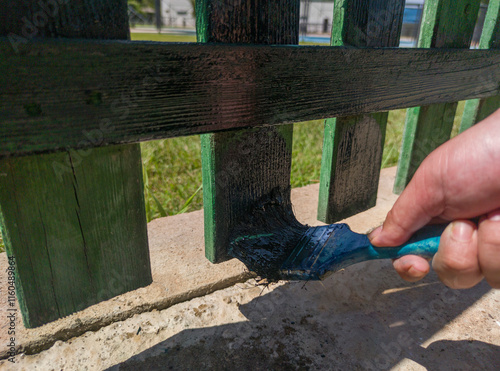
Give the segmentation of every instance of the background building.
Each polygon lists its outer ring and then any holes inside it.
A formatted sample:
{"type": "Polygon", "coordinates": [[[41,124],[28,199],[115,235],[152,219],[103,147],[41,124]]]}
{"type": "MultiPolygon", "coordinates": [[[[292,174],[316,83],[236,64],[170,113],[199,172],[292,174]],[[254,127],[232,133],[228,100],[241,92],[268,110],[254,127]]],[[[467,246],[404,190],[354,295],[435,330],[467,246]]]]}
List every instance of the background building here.
{"type": "Polygon", "coordinates": [[[174,27],[195,28],[195,20],[193,7],[191,1],[187,0],[162,0],[162,4],[163,24],[167,27],[174,27]]]}
{"type": "MultiPolygon", "coordinates": [[[[188,0],[160,0],[161,6],[161,13],[162,25],[167,28],[172,27],[194,29],[195,27],[195,20],[193,8],[194,1],[188,0]]],[[[142,25],[150,25],[155,24],[155,5],[156,1],[152,0],[144,1],[129,1],[129,15],[131,26],[142,25]]]]}
{"type": "MultiPolygon", "coordinates": [[[[307,41],[323,43],[329,43],[333,17],[334,0],[301,0],[300,15],[300,29],[301,41],[307,41]]],[[[162,27],[169,28],[183,28],[193,30],[196,25],[194,11],[195,0],[160,0],[162,27]]],[[[424,0],[406,0],[401,37],[401,46],[416,47],[424,5],[424,0]]],[[[130,25],[155,24],[155,0],[129,0],[130,25]],[[131,7],[132,3],[139,4],[139,6],[131,7]]],[[[483,1],[479,15],[478,21],[473,40],[473,46],[478,44],[487,7],[483,1]]]]}

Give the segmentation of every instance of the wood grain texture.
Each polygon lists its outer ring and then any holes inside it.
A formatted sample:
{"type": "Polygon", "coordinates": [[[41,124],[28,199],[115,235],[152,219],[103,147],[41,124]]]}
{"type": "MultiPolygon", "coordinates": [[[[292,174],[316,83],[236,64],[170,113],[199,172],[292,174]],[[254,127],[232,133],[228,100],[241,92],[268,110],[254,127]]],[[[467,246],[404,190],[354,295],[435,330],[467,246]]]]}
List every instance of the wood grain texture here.
{"type": "MultiPolygon", "coordinates": [[[[323,149],[318,210],[318,219],[327,223],[335,222],[375,206],[388,114],[383,112],[374,114],[344,117],[325,120],[325,131],[323,149]]],[[[374,0],[368,1],[344,0],[335,2],[332,41],[332,46],[343,46],[398,47],[404,12],[404,0],[374,0]]]]}
{"type": "Polygon", "coordinates": [[[18,276],[18,297],[23,313],[24,322],[27,327],[36,327],[122,293],[147,285],[151,282],[142,186],[142,169],[140,159],[140,150],[137,145],[123,145],[80,151],[61,152],[52,154],[2,159],[0,163],[0,205],[3,222],[2,229],[8,254],[15,257],[18,276]]]}
{"type": "MultiPolygon", "coordinates": [[[[17,295],[26,327],[36,327],[122,293],[147,285],[152,281],[149,260],[145,211],[143,199],[142,168],[140,148],[137,144],[82,150],[67,150],[52,154],[20,157],[4,157],[0,159],[0,223],[8,255],[15,258],[17,273],[17,295]]],[[[34,39],[23,34],[26,22],[36,22],[37,37],[54,37],[127,38],[128,30],[125,1],[107,0],[106,1],[52,2],[25,1],[0,3],[0,34],[11,38],[16,33],[16,42],[9,46],[15,54],[21,47],[26,53],[34,39]],[[45,23],[43,13],[48,17],[45,23]]],[[[28,104],[25,109],[32,115],[38,112],[37,104],[28,104]]],[[[87,140],[98,140],[98,132],[88,131],[87,140]]],[[[87,98],[92,102],[98,98],[92,94],[87,98]]],[[[32,63],[37,64],[38,57],[34,55],[32,63]]],[[[2,84],[2,93],[9,89],[2,84]]],[[[57,77],[57,72],[53,71],[52,79],[57,77]]]]}
{"type": "MultiPolygon", "coordinates": [[[[483,99],[478,99],[470,100],[465,103],[464,113],[462,119],[460,127],[460,132],[462,132],[493,113],[496,109],[500,108],[500,96],[496,96],[483,99]]],[[[479,48],[482,49],[500,49],[500,0],[490,0],[480,41],[479,48]]]]}
{"type": "Polygon", "coordinates": [[[402,14],[404,11],[405,0],[340,0],[335,2],[333,19],[331,45],[336,46],[371,47],[398,47],[399,43],[402,24],[402,14]]]}
{"type": "Polygon", "coordinates": [[[318,219],[327,223],[332,223],[363,211],[375,205],[377,196],[378,181],[380,170],[388,113],[377,113],[368,115],[351,116],[347,118],[325,120],[325,136],[323,148],[319,201],[318,206],[318,219]]]}
{"type": "MultiPolygon", "coordinates": [[[[436,148],[450,138],[457,106],[456,101],[451,103],[428,106],[424,105],[408,109],[402,145],[394,188],[395,193],[401,193],[413,176],[416,170],[426,156],[436,148]]],[[[472,38],[479,10],[480,2],[476,0],[427,0],[425,3],[420,34],[418,44],[419,48],[469,48],[472,38]]]]}
{"type": "Polygon", "coordinates": [[[25,53],[15,54],[8,42],[0,42],[0,148],[0,156],[59,150],[69,147],[83,148],[242,128],[290,123],[309,120],[368,113],[428,104],[494,96],[500,94],[500,52],[496,50],[358,49],[336,47],[270,46],[179,44],[115,41],[66,41],[62,42],[48,41],[30,44],[25,53]]]}
{"type": "MultiPolygon", "coordinates": [[[[273,194],[283,195],[285,208],[289,208],[291,215],[290,190],[290,179],[293,125],[248,129],[225,133],[214,133],[202,135],[202,157],[204,194],[205,248],[207,258],[213,262],[220,262],[228,258],[228,250],[231,239],[238,238],[236,230],[245,222],[241,219],[248,215],[257,201],[263,198],[271,198],[273,194]]],[[[239,0],[223,1],[202,0],[197,3],[198,20],[197,25],[198,40],[204,42],[268,44],[298,44],[299,0],[281,0],[277,1],[261,0],[243,1],[239,0]]],[[[230,86],[220,86],[221,102],[228,104],[229,109],[222,111],[232,115],[230,86]]],[[[237,70],[240,75],[244,73],[257,76],[257,64],[237,70]]]]}
{"type": "Polygon", "coordinates": [[[34,0],[0,0],[0,34],[9,37],[13,44],[19,47],[25,46],[36,38],[56,38],[60,37],[69,38],[102,39],[129,39],[129,30],[127,10],[127,2],[120,0],[34,0]]]}

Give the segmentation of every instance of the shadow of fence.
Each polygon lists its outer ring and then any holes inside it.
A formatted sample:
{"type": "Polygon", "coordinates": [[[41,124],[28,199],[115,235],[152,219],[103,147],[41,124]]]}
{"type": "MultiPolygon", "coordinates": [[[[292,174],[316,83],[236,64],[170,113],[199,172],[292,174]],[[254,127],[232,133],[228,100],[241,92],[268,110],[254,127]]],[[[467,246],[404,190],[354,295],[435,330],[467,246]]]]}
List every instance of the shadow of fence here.
{"type": "Polygon", "coordinates": [[[417,285],[401,282],[386,261],[359,264],[338,273],[321,282],[293,282],[267,291],[238,308],[249,321],[198,329],[187,329],[147,350],[110,369],[115,370],[147,369],[152,370],[200,370],[204,369],[225,370],[305,370],[310,369],[333,370],[386,370],[398,365],[403,359],[408,359],[430,370],[498,370],[500,356],[500,347],[481,340],[474,340],[474,330],[457,326],[448,326],[491,289],[485,282],[472,289],[459,291],[449,289],[438,282],[434,273],[417,285]]]}

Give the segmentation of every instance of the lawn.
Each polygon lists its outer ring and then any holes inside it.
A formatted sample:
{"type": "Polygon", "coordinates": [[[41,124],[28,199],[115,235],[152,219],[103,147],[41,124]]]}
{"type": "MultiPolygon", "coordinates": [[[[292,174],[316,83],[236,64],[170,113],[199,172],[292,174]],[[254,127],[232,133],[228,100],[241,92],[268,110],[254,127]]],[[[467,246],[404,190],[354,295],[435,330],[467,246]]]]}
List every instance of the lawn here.
{"type": "Polygon", "coordinates": [[[148,41],[171,42],[196,42],[196,36],[192,35],[163,34],[153,33],[131,33],[131,39],[138,41],[148,41]]]}
{"type": "MultiPolygon", "coordinates": [[[[201,185],[202,181],[201,168],[200,141],[199,136],[191,136],[141,143],[144,175],[146,207],[148,221],[163,216],[201,209],[203,205],[201,185]]],[[[294,124],[293,150],[291,180],[292,187],[299,187],[319,182],[323,134],[323,120],[294,124]]],[[[397,164],[404,125],[406,109],[390,112],[383,156],[382,167],[389,167],[397,164]]],[[[187,35],[161,35],[153,33],[132,33],[132,40],[143,40],[173,42],[194,42],[196,37],[187,35]]],[[[463,110],[463,102],[460,102],[452,135],[456,135],[463,110]]],[[[0,249],[4,248],[0,236],[0,249]]]]}

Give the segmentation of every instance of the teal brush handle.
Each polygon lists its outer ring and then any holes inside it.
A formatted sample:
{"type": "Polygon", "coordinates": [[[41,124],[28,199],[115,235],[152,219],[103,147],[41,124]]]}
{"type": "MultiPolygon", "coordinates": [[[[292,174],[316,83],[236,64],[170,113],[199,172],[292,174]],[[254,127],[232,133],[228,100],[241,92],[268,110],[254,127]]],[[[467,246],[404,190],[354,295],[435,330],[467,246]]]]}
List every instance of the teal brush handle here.
{"type": "Polygon", "coordinates": [[[433,225],[427,226],[416,232],[411,238],[411,239],[401,246],[393,247],[376,247],[370,244],[369,245],[369,251],[373,259],[383,259],[387,258],[394,259],[399,258],[405,255],[418,255],[427,258],[432,258],[438,249],[441,235],[447,226],[442,224],[438,225],[433,225]]]}
{"type": "Polygon", "coordinates": [[[288,279],[320,279],[329,274],[356,263],[376,259],[393,259],[408,255],[418,255],[429,259],[437,252],[441,235],[447,225],[433,225],[424,227],[413,235],[407,243],[396,247],[376,247],[372,245],[366,235],[352,232],[347,224],[333,224],[328,226],[312,227],[303,235],[299,243],[293,250],[281,267],[280,272],[282,277],[288,279]]]}

